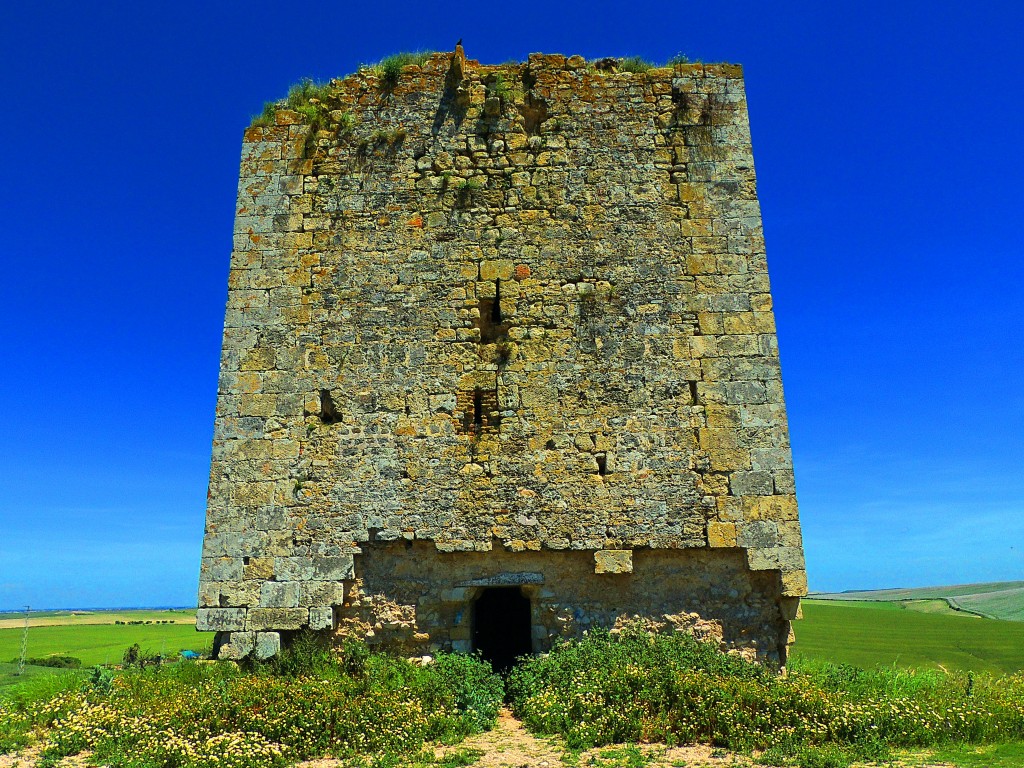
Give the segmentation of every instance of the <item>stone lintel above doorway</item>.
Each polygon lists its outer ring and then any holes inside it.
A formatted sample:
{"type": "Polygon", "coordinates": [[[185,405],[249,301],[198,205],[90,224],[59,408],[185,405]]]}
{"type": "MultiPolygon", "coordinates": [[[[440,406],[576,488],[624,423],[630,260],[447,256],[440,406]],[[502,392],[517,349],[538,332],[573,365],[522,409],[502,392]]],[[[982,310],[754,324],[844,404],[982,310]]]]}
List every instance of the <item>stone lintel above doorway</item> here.
{"type": "Polygon", "coordinates": [[[539,585],[544,584],[544,577],[542,573],[536,572],[504,572],[491,576],[478,578],[457,582],[456,587],[497,587],[506,586],[539,585]]]}

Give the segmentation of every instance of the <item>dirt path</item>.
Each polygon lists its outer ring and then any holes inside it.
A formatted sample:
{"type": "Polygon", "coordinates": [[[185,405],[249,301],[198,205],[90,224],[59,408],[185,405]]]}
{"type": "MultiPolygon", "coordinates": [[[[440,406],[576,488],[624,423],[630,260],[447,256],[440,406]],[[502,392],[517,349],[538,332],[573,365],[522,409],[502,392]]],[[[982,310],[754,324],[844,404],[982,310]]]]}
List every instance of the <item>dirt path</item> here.
{"type": "MultiPolygon", "coordinates": [[[[657,745],[615,745],[586,751],[575,755],[566,749],[557,737],[539,738],[531,734],[506,710],[502,710],[495,728],[488,732],[471,736],[456,746],[437,748],[435,757],[439,760],[459,754],[474,758],[470,768],[564,768],[575,764],[583,768],[678,768],[727,768],[752,766],[753,762],[748,758],[724,753],[720,755],[709,747],[700,746],[668,748],[657,745]]],[[[331,759],[301,762],[297,768],[340,768],[345,762],[331,759]]]]}
{"type": "Polygon", "coordinates": [[[560,768],[568,763],[599,768],[612,768],[616,766],[644,766],[648,768],[666,768],[682,766],[696,768],[753,765],[749,759],[732,755],[712,756],[712,748],[701,746],[667,748],[662,745],[615,745],[585,751],[576,756],[567,751],[560,739],[554,737],[540,738],[533,736],[506,710],[502,710],[495,728],[488,732],[471,737],[456,748],[478,750],[483,753],[473,765],[482,768],[560,768]]]}

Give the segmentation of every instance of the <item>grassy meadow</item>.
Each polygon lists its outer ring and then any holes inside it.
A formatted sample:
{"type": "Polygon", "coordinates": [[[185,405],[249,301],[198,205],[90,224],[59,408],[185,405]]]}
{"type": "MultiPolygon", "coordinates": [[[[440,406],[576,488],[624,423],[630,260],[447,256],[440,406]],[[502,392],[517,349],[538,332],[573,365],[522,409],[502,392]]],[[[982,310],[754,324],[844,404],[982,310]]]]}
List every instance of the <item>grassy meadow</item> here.
{"type": "MultiPolygon", "coordinates": [[[[31,614],[26,657],[39,658],[56,655],[66,655],[80,659],[83,667],[120,663],[126,648],[137,643],[144,653],[172,656],[185,649],[204,651],[212,645],[213,634],[195,632],[195,613],[194,609],[177,611],[128,610],[83,612],[51,612],[31,614]],[[175,623],[128,623],[170,621],[175,623]]],[[[0,623],[0,687],[18,682],[14,661],[20,656],[24,622],[24,617],[12,620],[14,625],[0,623]]],[[[43,676],[55,674],[55,670],[29,665],[23,678],[30,675],[43,676]]]]}
{"type": "Polygon", "coordinates": [[[1024,669],[1024,623],[978,618],[963,614],[932,614],[904,609],[900,603],[806,600],[802,603],[804,619],[793,623],[797,641],[793,647],[793,659],[820,659],[870,668],[878,665],[1011,674],[1024,669]]]}

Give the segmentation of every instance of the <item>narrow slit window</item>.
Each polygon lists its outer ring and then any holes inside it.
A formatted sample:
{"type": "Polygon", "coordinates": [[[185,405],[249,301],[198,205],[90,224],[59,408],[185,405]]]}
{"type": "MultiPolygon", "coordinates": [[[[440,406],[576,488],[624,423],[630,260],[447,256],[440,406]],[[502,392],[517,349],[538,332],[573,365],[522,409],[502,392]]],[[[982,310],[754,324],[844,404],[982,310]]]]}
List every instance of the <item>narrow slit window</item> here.
{"type": "Polygon", "coordinates": [[[495,325],[500,325],[502,322],[501,305],[500,307],[501,297],[501,282],[499,277],[495,281],[495,297],[491,309],[491,322],[495,325]]]}
{"type": "Polygon", "coordinates": [[[481,430],[484,422],[483,413],[483,400],[481,388],[476,387],[474,391],[473,404],[473,421],[475,429],[478,433],[481,430]]]}
{"type": "Polygon", "coordinates": [[[339,417],[329,389],[320,389],[320,411],[319,418],[325,424],[332,424],[339,420],[339,417]]]}
{"type": "Polygon", "coordinates": [[[691,379],[688,384],[691,400],[692,405],[698,405],[698,392],[697,381],[691,379]]]}
{"type": "Polygon", "coordinates": [[[500,429],[501,413],[495,389],[485,389],[478,386],[471,389],[467,388],[459,391],[457,395],[457,403],[454,415],[456,430],[459,434],[478,435],[482,433],[492,433],[500,429]]]}
{"type": "Polygon", "coordinates": [[[608,474],[608,470],[607,455],[603,453],[595,454],[599,475],[604,476],[608,474]]]}
{"type": "Polygon", "coordinates": [[[477,323],[480,333],[480,343],[489,344],[501,341],[507,338],[509,324],[505,320],[501,310],[501,283],[500,278],[495,280],[495,295],[491,297],[484,297],[479,300],[479,317],[477,323]]]}

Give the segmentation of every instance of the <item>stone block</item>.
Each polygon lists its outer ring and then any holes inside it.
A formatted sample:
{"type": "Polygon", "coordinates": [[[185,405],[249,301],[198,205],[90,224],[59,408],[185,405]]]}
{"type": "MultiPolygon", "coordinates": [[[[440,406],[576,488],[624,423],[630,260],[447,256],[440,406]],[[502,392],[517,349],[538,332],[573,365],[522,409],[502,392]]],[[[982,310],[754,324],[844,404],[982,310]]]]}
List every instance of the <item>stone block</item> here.
{"type": "Polygon", "coordinates": [[[289,630],[300,629],[308,624],[308,609],[302,608],[253,608],[248,611],[245,629],[258,631],[269,630],[289,630]]]}
{"type": "Polygon", "coordinates": [[[752,548],[747,550],[748,567],[754,571],[765,570],[798,571],[802,572],[804,567],[802,549],[790,547],[773,547],[771,548],[752,548]]]}
{"type": "Polygon", "coordinates": [[[199,608],[196,614],[196,627],[198,631],[239,631],[244,630],[247,610],[246,608],[199,608]]]}
{"type": "Polygon", "coordinates": [[[241,557],[203,557],[201,566],[203,581],[235,581],[242,578],[243,561],[241,557]]]}
{"type": "Polygon", "coordinates": [[[199,597],[199,608],[219,607],[220,603],[221,587],[222,583],[218,582],[200,582],[199,597]]]}
{"type": "Polygon", "coordinates": [[[770,548],[778,545],[778,535],[776,523],[772,521],[754,521],[741,523],[737,528],[737,545],[746,548],[770,548]]]}
{"type": "Polygon", "coordinates": [[[742,497],[742,506],[745,520],[771,520],[779,522],[797,520],[797,508],[795,496],[789,495],[774,495],[770,496],[758,496],[742,497]]]}
{"type": "Polygon", "coordinates": [[[731,493],[736,496],[763,495],[772,495],[775,487],[771,473],[763,471],[739,471],[732,473],[729,480],[731,493]]]}
{"type": "Polygon", "coordinates": [[[782,594],[785,596],[794,596],[801,597],[806,595],[808,591],[806,574],[803,570],[783,571],[781,577],[782,594]]]}
{"type": "Polygon", "coordinates": [[[300,605],[341,605],[345,599],[345,583],[334,581],[307,581],[300,583],[300,605]]]}
{"type": "Polygon", "coordinates": [[[780,544],[787,547],[802,547],[802,538],[800,524],[794,520],[787,522],[781,522],[777,524],[780,544]]]}
{"type": "Polygon", "coordinates": [[[272,506],[259,510],[256,519],[256,530],[283,530],[289,528],[287,509],[283,507],[272,506]]]}
{"type": "Polygon", "coordinates": [[[313,561],[311,557],[305,556],[291,556],[289,557],[278,557],[274,559],[274,569],[278,579],[285,581],[305,581],[314,579],[313,561]]]}
{"type": "Polygon", "coordinates": [[[270,557],[251,557],[243,566],[243,578],[250,579],[266,580],[274,577],[274,559],[270,557]]]}
{"type": "Polygon", "coordinates": [[[280,634],[277,632],[257,632],[256,637],[255,646],[253,655],[256,659],[263,660],[270,658],[276,655],[280,652],[281,646],[280,634]]]}
{"type": "Polygon", "coordinates": [[[487,260],[480,263],[480,279],[486,281],[494,281],[495,279],[508,280],[512,279],[514,274],[515,264],[512,260],[487,260]]]}
{"type": "Polygon", "coordinates": [[[299,594],[299,584],[295,582],[278,582],[268,581],[261,584],[260,599],[260,607],[268,607],[291,608],[298,606],[299,594]]]}
{"type": "Polygon", "coordinates": [[[334,608],[330,606],[324,607],[315,607],[309,609],[309,627],[313,630],[333,630],[335,627],[334,608]]]}
{"type": "Polygon", "coordinates": [[[332,557],[321,557],[313,558],[312,578],[316,580],[341,580],[354,578],[354,561],[352,555],[341,555],[332,557]]]}
{"type": "Polygon", "coordinates": [[[719,548],[733,547],[737,546],[737,541],[736,524],[727,522],[709,522],[707,531],[708,535],[708,547],[719,548]]]}
{"type": "Polygon", "coordinates": [[[219,648],[218,658],[224,660],[240,660],[245,658],[254,651],[256,640],[256,632],[231,632],[228,641],[219,648]]]}
{"type": "Polygon", "coordinates": [[[784,620],[791,621],[798,618],[800,611],[800,597],[782,597],[779,601],[780,612],[781,616],[784,620]]]}
{"type": "Polygon", "coordinates": [[[600,550],[594,553],[595,561],[595,573],[602,574],[627,574],[633,572],[632,554],[632,550],[600,550]]]}
{"type": "Polygon", "coordinates": [[[792,469],[792,464],[791,453],[789,449],[777,448],[753,448],[750,453],[752,466],[753,470],[765,470],[763,471],[792,469]]]}

